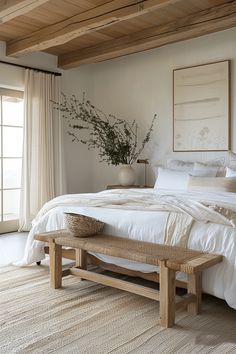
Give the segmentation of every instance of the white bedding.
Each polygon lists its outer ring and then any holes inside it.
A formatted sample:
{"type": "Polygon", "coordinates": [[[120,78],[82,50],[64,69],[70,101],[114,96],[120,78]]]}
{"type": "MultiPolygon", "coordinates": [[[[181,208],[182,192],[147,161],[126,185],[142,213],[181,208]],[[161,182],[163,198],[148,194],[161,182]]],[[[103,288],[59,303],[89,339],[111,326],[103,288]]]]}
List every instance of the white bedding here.
{"type": "MultiPolygon", "coordinates": [[[[185,201],[194,205],[199,202],[212,203],[236,211],[236,193],[215,193],[189,192],[165,190],[138,189],[140,190],[111,190],[93,194],[72,195],[59,197],[46,204],[34,221],[27,242],[24,259],[17,264],[24,265],[44,259],[43,244],[32,239],[35,233],[50,231],[64,228],[64,212],[74,212],[95,217],[107,223],[103,232],[117,236],[122,236],[155,243],[164,243],[164,232],[169,213],[168,208],[164,211],[156,209],[149,200],[162,197],[166,200],[178,197],[185,208],[185,201]],[[78,198],[84,199],[83,203],[78,206],[78,198]],[[122,205],[122,199],[127,198],[126,206],[122,205]],[[107,204],[103,202],[105,197],[111,201],[107,204]],[[136,202],[130,203],[131,198],[136,202]],[[148,202],[145,203],[145,195],[148,202]],[[140,200],[140,207],[137,201],[140,200]],[[89,199],[90,203],[85,202],[89,199]]],[[[203,273],[203,291],[226,300],[229,305],[236,309],[236,230],[227,219],[223,218],[219,215],[219,224],[215,219],[215,212],[209,214],[209,220],[198,218],[194,222],[190,232],[188,243],[189,248],[222,254],[225,256],[223,263],[214,266],[203,273]]],[[[156,267],[107,256],[96,254],[96,256],[106,262],[115,264],[120,266],[145,272],[159,271],[156,267]]],[[[178,274],[178,278],[182,278],[182,274],[178,274]]]]}

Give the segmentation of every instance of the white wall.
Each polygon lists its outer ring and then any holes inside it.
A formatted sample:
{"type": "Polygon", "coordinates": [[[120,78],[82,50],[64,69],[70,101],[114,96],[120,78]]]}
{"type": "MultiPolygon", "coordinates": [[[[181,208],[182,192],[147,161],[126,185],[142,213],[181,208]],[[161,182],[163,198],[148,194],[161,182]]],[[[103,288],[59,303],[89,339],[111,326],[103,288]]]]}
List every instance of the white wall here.
{"type": "MultiPolygon", "coordinates": [[[[236,115],[235,111],[236,93],[235,89],[236,75],[234,67],[236,60],[236,28],[195,39],[171,45],[141,53],[90,66],[93,79],[93,102],[105,111],[130,120],[135,119],[139,122],[142,132],[147,128],[155,112],[159,115],[152,141],[143,157],[151,158],[152,164],[164,163],[167,158],[183,158],[187,160],[207,160],[222,157],[228,159],[229,154],[224,152],[210,153],[188,152],[182,153],[172,152],[172,109],[173,69],[188,66],[196,65],[226,59],[232,59],[232,137],[233,149],[236,150],[236,115]]],[[[100,163],[96,153],[94,153],[93,162],[93,191],[102,190],[108,184],[113,184],[117,182],[117,168],[108,166],[100,163]]],[[[142,174],[139,170],[139,179],[142,174]]]]}
{"type": "MultiPolygon", "coordinates": [[[[65,159],[67,187],[67,193],[74,193],[91,192],[92,188],[93,181],[92,170],[92,163],[93,155],[91,151],[89,151],[85,145],[71,142],[71,140],[67,133],[66,122],[65,123],[64,137],[65,145],[65,159]]],[[[91,67],[87,66],[79,69],[64,71],[62,78],[62,90],[68,97],[73,94],[81,96],[85,92],[87,97],[92,99],[92,82],[91,67]]]]}
{"type": "MultiPolygon", "coordinates": [[[[44,53],[36,53],[32,54],[19,58],[13,58],[5,56],[6,50],[6,44],[0,41],[0,60],[19,64],[26,65],[47,70],[57,70],[57,57],[55,56],[44,53]]],[[[1,86],[23,90],[24,84],[24,69],[0,63],[0,82],[1,86]]]]}

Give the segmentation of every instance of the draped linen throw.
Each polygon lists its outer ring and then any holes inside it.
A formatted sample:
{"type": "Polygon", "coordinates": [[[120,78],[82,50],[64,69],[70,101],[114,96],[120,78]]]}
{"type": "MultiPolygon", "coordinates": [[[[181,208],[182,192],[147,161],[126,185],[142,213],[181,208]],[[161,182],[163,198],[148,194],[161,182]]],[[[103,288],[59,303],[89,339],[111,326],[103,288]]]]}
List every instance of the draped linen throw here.
{"type": "Polygon", "coordinates": [[[27,69],[25,73],[24,110],[24,136],[23,155],[22,178],[22,187],[20,207],[19,227],[19,231],[28,231],[31,227],[31,222],[45,202],[63,193],[63,178],[62,155],[62,130],[61,123],[58,111],[53,109],[51,100],[59,101],[59,82],[60,78],[54,75],[27,69]]]}

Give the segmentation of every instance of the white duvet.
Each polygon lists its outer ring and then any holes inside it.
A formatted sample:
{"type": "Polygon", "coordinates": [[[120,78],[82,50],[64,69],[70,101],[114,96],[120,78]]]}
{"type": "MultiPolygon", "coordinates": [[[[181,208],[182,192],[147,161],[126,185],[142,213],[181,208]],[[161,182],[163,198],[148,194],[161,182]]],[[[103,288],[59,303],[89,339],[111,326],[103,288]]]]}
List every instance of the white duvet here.
{"type": "MultiPolygon", "coordinates": [[[[56,198],[45,205],[35,219],[27,241],[24,258],[17,265],[25,265],[44,259],[43,244],[33,240],[33,236],[37,233],[65,228],[63,212],[73,212],[91,216],[106,222],[104,233],[156,243],[164,243],[166,223],[171,210],[169,201],[174,201],[174,211],[178,208],[189,215],[194,211],[196,215],[188,239],[188,248],[223,254],[225,258],[223,262],[205,271],[203,275],[203,288],[205,292],[226,300],[229,305],[236,309],[236,230],[234,221],[204,207],[205,205],[222,206],[236,212],[236,193],[228,193],[184,192],[169,190],[137,189],[139,190],[111,190],[93,194],[67,195],[56,198]],[[161,199],[167,207],[158,208],[155,199],[161,199]]],[[[96,256],[106,262],[115,264],[120,266],[145,272],[159,271],[157,267],[147,265],[107,256],[96,254],[96,256]]],[[[183,275],[178,273],[178,278],[182,279],[183,275]]]]}

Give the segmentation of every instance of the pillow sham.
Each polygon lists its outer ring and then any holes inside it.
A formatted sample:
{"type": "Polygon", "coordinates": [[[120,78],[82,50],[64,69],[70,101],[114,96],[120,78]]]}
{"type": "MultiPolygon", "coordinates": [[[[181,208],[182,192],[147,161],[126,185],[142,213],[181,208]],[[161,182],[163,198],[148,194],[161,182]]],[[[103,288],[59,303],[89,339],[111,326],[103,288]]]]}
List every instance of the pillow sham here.
{"type": "Polygon", "coordinates": [[[188,175],[198,177],[216,177],[215,171],[210,169],[208,170],[209,169],[205,169],[201,170],[193,170],[188,172],[188,175]]]}
{"type": "Polygon", "coordinates": [[[159,167],[158,170],[158,176],[155,183],[154,188],[167,189],[186,190],[188,185],[188,181],[189,175],[194,176],[200,176],[204,178],[207,177],[214,177],[214,172],[210,170],[211,171],[205,170],[195,171],[193,170],[189,172],[172,170],[161,167],[159,167]]]}
{"type": "Polygon", "coordinates": [[[226,170],[226,177],[236,177],[236,170],[235,170],[231,168],[227,167],[226,170]]]}
{"type": "Polygon", "coordinates": [[[210,170],[214,172],[215,174],[215,176],[221,177],[225,176],[225,169],[224,167],[217,164],[210,163],[196,162],[194,164],[194,170],[210,170]]]}
{"type": "Polygon", "coordinates": [[[188,161],[178,160],[171,159],[167,160],[167,168],[172,170],[183,171],[190,171],[194,169],[194,162],[188,161]]]}
{"type": "Polygon", "coordinates": [[[158,172],[159,168],[163,167],[159,165],[160,166],[157,165],[155,166],[151,166],[151,168],[154,174],[155,180],[158,176],[158,172]]]}
{"type": "Polygon", "coordinates": [[[167,189],[172,189],[181,190],[186,189],[187,185],[188,177],[188,173],[183,171],[178,171],[167,169],[160,167],[158,169],[158,176],[155,183],[154,188],[167,189]]]}
{"type": "Polygon", "coordinates": [[[219,178],[211,177],[203,177],[189,176],[188,181],[188,190],[203,191],[227,192],[231,192],[235,193],[236,191],[236,177],[217,177],[219,178]]]}

